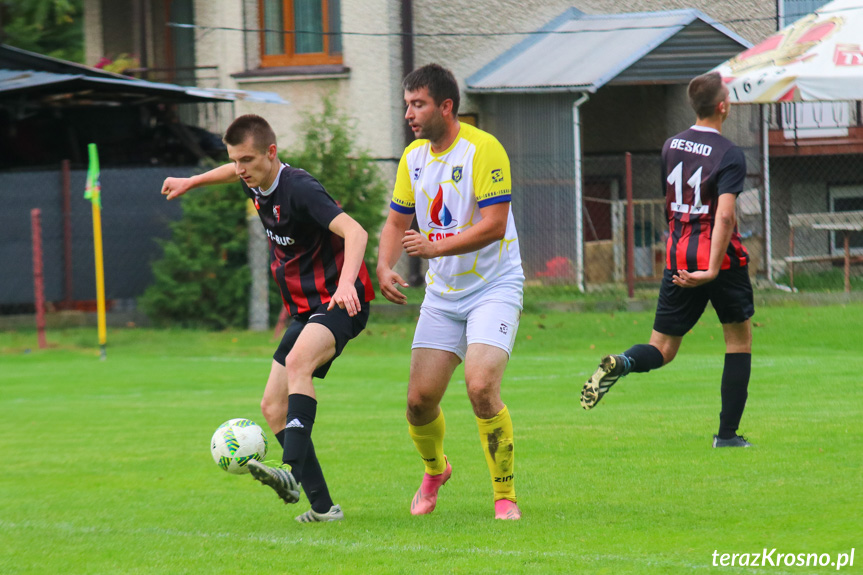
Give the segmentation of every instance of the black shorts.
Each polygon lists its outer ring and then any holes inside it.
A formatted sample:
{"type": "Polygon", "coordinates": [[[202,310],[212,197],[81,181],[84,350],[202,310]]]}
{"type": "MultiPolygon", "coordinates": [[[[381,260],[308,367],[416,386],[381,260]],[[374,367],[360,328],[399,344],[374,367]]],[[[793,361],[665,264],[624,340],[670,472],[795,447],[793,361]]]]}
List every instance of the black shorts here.
{"type": "Polygon", "coordinates": [[[754,315],[753,293],[747,266],[720,271],[716,279],[706,284],[693,288],[684,288],[674,285],[671,279],[676,272],[666,268],[662,280],[653,330],[663,334],[673,336],[683,336],[697,323],[706,308],[707,302],[711,301],[721,324],[742,323],[754,315]]]}
{"type": "Polygon", "coordinates": [[[272,358],[284,367],[286,357],[287,357],[305,326],[310,323],[320,324],[327,328],[333,335],[335,339],[335,354],[329,361],[319,367],[314,371],[313,376],[321,379],[325,377],[332,363],[342,352],[349,340],[355,338],[366,326],[371,308],[368,302],[363,302],[359,312],[354,317],[350,317],[347,311],[336,306],[332,310],[327,311],[328,302],[313,310],[294,317],[272,358]]]}

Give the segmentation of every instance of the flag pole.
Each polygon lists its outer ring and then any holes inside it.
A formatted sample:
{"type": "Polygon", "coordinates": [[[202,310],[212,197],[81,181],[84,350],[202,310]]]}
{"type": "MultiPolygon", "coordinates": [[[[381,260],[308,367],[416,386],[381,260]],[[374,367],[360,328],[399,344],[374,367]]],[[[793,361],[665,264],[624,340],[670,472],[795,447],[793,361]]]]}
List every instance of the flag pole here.
{"type": "Polygon", "coordinates": [[[84,197],[91,201],[92,211],[96,282],[97,302],[98,333],[100,348],[100,360],[106,360],[106,328],[103,250],[101,219],[101,195],[99,162],[96,144],[90,143],[88,147],[89,155],[89,165],[86,189],[84,197]]]}

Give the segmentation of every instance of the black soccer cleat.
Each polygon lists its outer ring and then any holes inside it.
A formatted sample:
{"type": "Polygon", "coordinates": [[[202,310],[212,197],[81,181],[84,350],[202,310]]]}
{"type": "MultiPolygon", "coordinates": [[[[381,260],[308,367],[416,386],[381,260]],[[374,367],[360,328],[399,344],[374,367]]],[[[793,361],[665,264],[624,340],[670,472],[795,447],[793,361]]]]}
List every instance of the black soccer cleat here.
{"type": "Polygon", "coordinates": [[[746,440],[743,436],[737,435],[729,439],[723,439],[714,434],[712,446],[713,448],[732,447],[744,447],[742,448],[752,447],[752,444],[746,440]]]}
{"type": "Polygon", "coordinates": [[[272,467],[253,459],[246,464],[250,472],[254,479],[267,486],[271,487],[286,504],[290,504],[297,503],[300,498],[300,486],[290,471],[288,465],[280,462],[275,462],[272,467]]]}
{"type": "Polygon", "coordinates": [[[626,361],[624,357],[620,355],[608,355],[603,357],[596,371],[587,381],[584,385],[581,394],[581,406],[586,410],[592,409],[610,389],[625,372],[626,361]]]}

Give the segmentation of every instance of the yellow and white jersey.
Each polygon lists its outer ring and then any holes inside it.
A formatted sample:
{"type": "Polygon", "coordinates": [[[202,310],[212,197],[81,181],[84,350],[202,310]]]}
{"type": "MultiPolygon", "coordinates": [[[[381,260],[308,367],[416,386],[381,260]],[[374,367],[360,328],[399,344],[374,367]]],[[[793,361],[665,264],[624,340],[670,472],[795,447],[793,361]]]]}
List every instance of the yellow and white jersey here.
{"type": "MultiPolygon", "coordinates": [[[[457,137],[448,149],[438,154],[432,152],[429,140],[417,140],[407,147],[400,161],[391,206],[396,212],[416,215],[420,232],[433,242],[462,232],[481,221],[480,208],[497,203],[510,202],[512,184],[509,160],[503,147],[493,136],[463,122],[457,137]]],[[[524,282],[517,234],[512,212],[510,207],[505,237],[475,252],[431,259],[426,277],[427,290],[448,299],[459,299],[504,276],[524,282]]]]}

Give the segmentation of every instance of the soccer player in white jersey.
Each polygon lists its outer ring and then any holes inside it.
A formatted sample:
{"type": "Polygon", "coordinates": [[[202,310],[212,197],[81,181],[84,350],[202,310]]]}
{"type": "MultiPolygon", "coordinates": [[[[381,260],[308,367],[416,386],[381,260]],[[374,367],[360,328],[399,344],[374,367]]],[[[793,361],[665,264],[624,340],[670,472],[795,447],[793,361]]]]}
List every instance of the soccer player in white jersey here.
{"type": "Polygon", "coordinates": [[[404,249],[409,256],[428,259],[427,288],[413,342],[407,402],[408,431],[425,465],[425,475],[410,507],[414,516],[433,512],[440,487],[451,477],[453,467],[444,454],[445,420],[439,405],[457,365],[464,360],[467,392],[476,416],[482,448],[490,471],[494,497],[495,519],[520,519],[514,487],[513,429],[510,414],[500,395],[501,382],[515,339],[521,313],[524,277],[510,201],[512,183],[508,155],[492,135],[458,121],[459,89],[452,72],[432,63],[410,73],[403,82],[407,120],[417,139],[406,148],[400,162],[389,215],[381,233],[377,273],[383,295],[393,303],[404,304],[408,298],[397,288],[408,284],[392,269],[404,249]],[[410,230],[415,215],[419,231],[410,230]]]}

